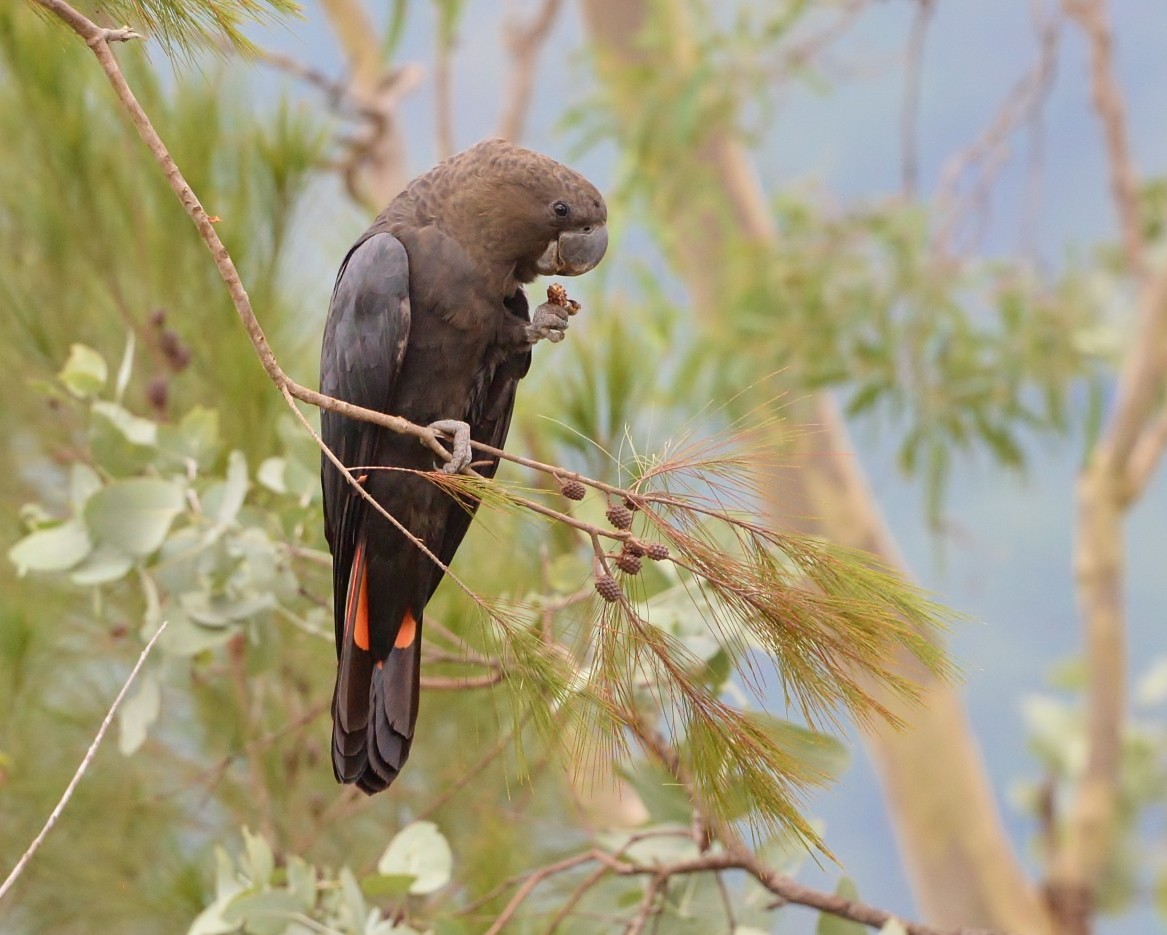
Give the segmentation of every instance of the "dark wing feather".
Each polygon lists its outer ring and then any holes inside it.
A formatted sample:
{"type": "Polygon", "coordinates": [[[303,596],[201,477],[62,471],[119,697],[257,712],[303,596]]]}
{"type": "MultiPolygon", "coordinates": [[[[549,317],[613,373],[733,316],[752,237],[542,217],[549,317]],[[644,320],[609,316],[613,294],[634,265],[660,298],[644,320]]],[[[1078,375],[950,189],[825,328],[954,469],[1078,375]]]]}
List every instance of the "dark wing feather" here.
{"type": "MultiPolygon", "coordinates": [[[[527,352],[512,355],[493,372],[483,395],[479,414],[471,414],[471,433],[474,440],[499,448],[504,446],[509,430],[515,402],[517,384],[527,373],[531,364],[531,352],[527,352]]],[[[436,554],[444,565],[449,566],[469,528],[479,504],[475,498],[461,498],[461,504],[450,511],[436,554]]],[[[529,318],[528,303],[521,288],[507,299],[506,304],[511,313],[525,319],[529,318]]],[[[493,478],[498,468],[498,460],[491,458],[488,463],[475,469],[485,477],[493,478]]],[[[440,570],[434,574],[429,593],[430,598],[444,577],[440,570]]],[[[483,460],[484,456],[476,454],[476,459],[483,460]]]]}
{"type": "MultiPolygon", "coordinates": [[[[409,261],[403,245],[390,233],[375,233],[358,241],[342,262],[330,303],[322,345],[321,388],[322,393],[377,411],[388,411],[410,333],[409,261]]],[[[333,553],[336,636],[338,653],[341,649],[348,578],[366,505],[345,478],[327,459],[322,457],[322,481],[326,536],[333,553]]],[[[378,438],[386,430],[327,411],[321,411],[322,440],[346,466],[369,465],[374,459],[378,438]]]]}

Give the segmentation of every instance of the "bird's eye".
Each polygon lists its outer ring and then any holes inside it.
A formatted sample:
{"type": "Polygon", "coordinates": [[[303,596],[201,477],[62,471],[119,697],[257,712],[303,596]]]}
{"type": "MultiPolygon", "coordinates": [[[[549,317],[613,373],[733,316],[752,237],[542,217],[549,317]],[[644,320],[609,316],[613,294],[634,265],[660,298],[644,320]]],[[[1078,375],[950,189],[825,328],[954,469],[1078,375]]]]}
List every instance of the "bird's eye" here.
{"type": "Polygon", "coordinates": [[[560,218],[566,218],[570,213],[570,209],[568,205],[562,201],[558,201],[553,204],[553,210],[556,216],[560,218]]]}

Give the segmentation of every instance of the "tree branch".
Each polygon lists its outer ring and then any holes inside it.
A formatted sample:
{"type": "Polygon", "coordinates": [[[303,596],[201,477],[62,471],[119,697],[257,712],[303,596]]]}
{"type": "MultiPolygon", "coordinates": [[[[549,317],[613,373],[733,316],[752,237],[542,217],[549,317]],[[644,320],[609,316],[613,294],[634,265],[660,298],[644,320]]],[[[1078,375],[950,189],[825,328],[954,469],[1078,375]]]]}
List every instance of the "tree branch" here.
{"type": "Polygon", "coordinates": [[[935,8],[935,0],[917,0],[917,5],[911,28],[908,47],[903,102],[901,116],[902,190],[905,197],[910,199],[916,197],[918,182],[918,128],[920,96],[926,36],[935,8]]]}
{"type": "Polygon", "coordinates": [[[1112,39],[1105,0],[1064,0],[1066,12],[1086,34],[1090,44],[1091,90],[1107,153],[1112,196],[1119,219],[1127,265],[1136,282],[1139,326],[1121,366],[1113,410],[1100,440],[1079,477],[1075,542],[1075,584],[1085,631],[1087,730],[1087,761],[1068,808],[1065,828],[1054,848],[1047,879],[1048,900],[1062,934],[1083,935],[1091,930],[1097,891],[1111,856],[1118,801],[1126,695],[1126,624],[1123,591],[1124,565],[1123,523],[1127,512],[1144,489],[1167,441],[1166,415],[1156,413],[1167,382],[1167,272],[1151,271],[1146,262],[1139,206],[1138,176],[1130,154],[1122,92],[1113,74],[1112,39]]]}
{"type": "Polygon", "coordinates": [[[1139,211],[1139,177],[1131,155],[1123,95],[1113,72],[1113,38],[1109,22],[1106,0],[1064,0],[1065,13],[1080,26],[1089,41],[1091,90],[1095,110],[1102,125],[1104,142],[1107,151],[1112,199],[1118,212],[1126,258],[1131,270],[1137,273],[1145,272],[1145,243],[1139,211]]]}

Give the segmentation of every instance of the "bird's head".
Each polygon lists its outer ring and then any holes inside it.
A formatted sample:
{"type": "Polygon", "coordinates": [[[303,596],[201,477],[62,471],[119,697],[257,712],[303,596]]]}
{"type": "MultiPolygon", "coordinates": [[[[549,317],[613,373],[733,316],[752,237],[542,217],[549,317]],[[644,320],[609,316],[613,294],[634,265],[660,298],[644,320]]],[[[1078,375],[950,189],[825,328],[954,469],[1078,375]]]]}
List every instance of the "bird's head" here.
{"type": "Polygon", "coordinates": [[[467,174],[462,208],[473,213],[480,245],[490,262],[507,268],[515,283],[531,282],[537,275],[576,276],[593,269],[605,255],[608,240],[606,204],[600,192],[584,176],[546,156],[500,140],[486,140],[454,158],[464,163],[458,168],[467,174]]]}

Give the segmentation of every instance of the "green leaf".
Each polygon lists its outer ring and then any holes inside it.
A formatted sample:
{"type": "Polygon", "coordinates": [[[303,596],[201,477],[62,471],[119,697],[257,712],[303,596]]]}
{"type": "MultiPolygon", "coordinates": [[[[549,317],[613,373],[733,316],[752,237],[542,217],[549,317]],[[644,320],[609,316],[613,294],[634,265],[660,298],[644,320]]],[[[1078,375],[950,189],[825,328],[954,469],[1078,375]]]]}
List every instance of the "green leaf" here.
{"type": "Polygon", "coordinates": [[[271,609],[276,603],[274,595],[268,592],[253,594],[238,598],[210,594],[205,591],[197,590],[184,593],[179,598],[183,610],[196,622],[208,627],[224,627],[231,623],[246,620],[263,611],[271,609]]]}
{"type": "Polygon", "coordinates": [[[637,763],[634,769],[621,769],[620,773],[634,788],[652,817],[656,822],[688,824],[692,817],[692,807],[684,789],[671,774],[654,762],[643,761],[637,763]]]}
{"type": "Polygon", "coordinates": [[[129,756],[136,752],[146,740],[149,727],[156,721],[160,713],[161,699],[160,687],[156,677],[150,673],[139,675],[138,684],[135,691],[119,708],[119,750],[125,756],[129,756]]]}
{"type": "Polygon", "coordinates": [[[95,462],[104,472],[119,476],[136,475],[153,460],[156,454],[155,441],[157,437],[157,428],[153,422],[134,416],[120,406],[99,400],[92,405],[89,429],[89,446],[95,462]]]}
{"type": "Polygon", "coordinates": [[[262,834],[254,834],[245,826],[242,831],[245,844],[247,864],[245,870],[252,886],[265,886],[269,884],[275,868],[274,855],[270,845],[262,834]]]}
{"type": "Polygon", "coordinates": [[[257,481],[266,488],[276,493],[282,494],[288,492],[284,481],[285,465],[285,459],[280,457],[268,457],[261,463],[256,476],[257,481]]]}
{"type": "Polygon", "coordinates": [[[81,514],[89,498],[103,486],[101,478],[93,468],[82,462],[72,464],[70,480],[70,496],[72,508],[75,515],[81,514]]]}
{"type": "Polygon", "coordinates": [[[1138,705],[1150,707],[1163,703],[1167,698],[1167,657],[1161,657],[1153,662],[1150,668],[1138,679],[1135,689],[1135,695],[1138,705]]]}
{"type": "Polygon", "coordinates": [[[112,483],[92,496],[85,509],[85,520],[89,530],[96,540],[116,547],[133,556],[144,557],[155,551],[164,541],[174,519],[184,508],[183,487],[177,482],[154,478],[133,478],[112,483]]]}
{"type": "MultiPolygon", "coordinates": [[[[820,913],[815,931],[816,935],[867,935],[866,927],[858,923],[826,913],[820,913]]],[[[836,887],[835,894],[840,897],[851,900],[858,899],[858,891],[854,882],[850,878],[842,877],[836,887]]]]}
{"type": "Polygon", "coordinates": [[[393,838],[377,864],[377,871],[384,876],[412,876],[414,880],[408,891],[416,895],[425,895],[439,890],[449,882],[453,863],[452,854],[447,841],[435,824],[427,821],[418,821],[407,825],[393,838]]]}
{"type": "Polygon", "coordinates": [[[239,881],[232,859],[222,847],[215,847],[216,865],[216,899],[197,916],[186,935],[225,935],[238,931],[239,925],[226,922],[222,915],[227,906],[245,888],[239,881]]]}
{"type": "Polygon", "coordinates": [[[290,855],[287,860],[287,890],[294,895],[302,911],[307,911],[315,905],[317,889],[317,873],[316,868],[297,855],[290,855]]]}
{"type": "Polygon", "coordinates": [[[8,552],[9,560],[16,566],[18,574],[22,576],[29,571],[55,572],[67,570],[77,565],[91,552],[92,544],[86,530],[80,523],[72,520],[51,528],[38,530],[18,541],[8,552]]]}
{"type": "Polygon", "coordinates": [[[237,631],[226,627],[218,628],[206,627],[191,621],[185,614],[177,613],[171,616],[166,630],[159,639],[159,650],[169,655],[182,658],[196,656],[204,652],[215,649],[227,643],[237,631]]]}
{"type": "Polygon", "coordinates": [[[162,425],[158,427],[158,449],[170,463],[183,468],[191,460],[201,469],[209,468],[219,453],[220,427],[218,411],[196,406],[187,413],[177,425],[162,425]]]}
{"type": "Polygon", "coordinates": [[[354,931],[363,931],[367,906],[359,884],[348,867],[342,867],[338,875],[343,902],[342,907],[346,911],[354,931]]]}
{"type": "Polygon", "coordinates": [[[246,459],[241,451],[235,450],[230,453],[226,478],[224,482],[212,486],[203,497],[202,506],[207,515],[219,524],[226,525],[234,522],[244,502],[248,486],[248,475],[246,459]]]}
{"type": "Polygon", "coordinates": [[[118,549],[102,544],[95,550],[79,565],[74,568],[70,574],[70,579],[74,584],[84,587],[94,587],[112,583],[121,579],[133,568],[134,562],[130,556],[118,549]]]}
{"type": "Polygon", "coordinates": [[[268,890],[258,892],[248,891],[238,895],[223,909],[222,918],[226,922],[245,926],[245,930],[256,935],[277,935],[285,930],[288,920],[287,916],[300,912],[299,903],[294,895],[285,890],[268,890]]]}
{"type": "Polygon", "coordinates": [[[818,772],[823,778],[836,779],[843,773],[849,764],[850,752],[846,745],[835,737],[815,731],[789,721],[762,712],[750,712],[747,717],[757,722],[774,738],[777,743],[809,771],[818,772]]]}
{"type": "Polygon", "coordinates": [[[157,425],[151,420],[136,416],[120,405],[105,401],[98,401],[93,404],[92,412],[102,417],[130,443],[137,446],[152,447],[157,444],[157,425]]]}
{"type": "Polygon", "coordinates": [[[407,874],[396,875],[372,874],[362,879],[360,884],[363,894],[371,899],[399,898],[408,894],[416,879],[413,875],[407,874]]]}
{"type": "Polygon", "coordinates": [[[128,386],[133,370],[133,362],[136,343],[135,331],[131,328],[127,333],[127,339],[122,358],[115,381],[114,399],[120,403],[128,386]]]}
{"type": "Polygon", "coordinates": [[[106,362],[98,352],[85,345],[76,343],[71,345],[70,354],[58,377],[64,386],[76,397],[83,398],[95,395],[102,390],[108,378],[108,368],[106,362]]]}

